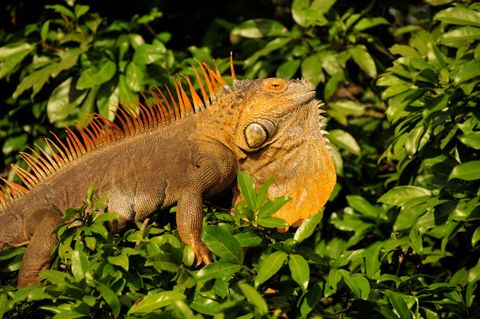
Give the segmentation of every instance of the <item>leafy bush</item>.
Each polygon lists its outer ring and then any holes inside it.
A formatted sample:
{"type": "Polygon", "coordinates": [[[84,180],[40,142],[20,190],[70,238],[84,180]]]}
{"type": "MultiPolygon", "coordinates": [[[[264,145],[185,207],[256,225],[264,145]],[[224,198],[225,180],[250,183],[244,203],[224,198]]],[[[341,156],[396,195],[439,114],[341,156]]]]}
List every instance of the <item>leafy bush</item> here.
{"type": "MultiPolygon", "coordinates": [[[[221,8],[202,41],[209,47],[167,49],[169,37],[175,38],[174,28],[149,36],[142,27],[162,17],[158,9],[125,21],[112,21],[79,4],[49,6],[52,15],[11,35],[3,36],[5,44],[0,49],[0,80],[10,90],[0,91],[0,99],[8,109],[0,111],[0,137],[6,165],[14,160],[13,155],[55,125],[64,126],[85,112],[96,110],[106,115],[112,97],[133,98],[192,62],[191,57],[210,59],[210,52],[235,52],[240,77],[280,76],[285,78],[304,77],[317,84],[319,96],[327,102],[329,136],[340,180],[325,210],[288,234],[274,231],[283,222],[270,216],[286,199],[265,199],[266,185],[256,190],[247,176],[239,174],[238,182],[246,200],[229,213],[206,208],[204,239],[214,255],[214,264],[195,269],[192,253],[181,245],[170,223],[161,220],[116,234],[107,233],[103,222],[115,216],[110,213],[87,215],[81,219],[82,227],[60,228],[61,242],[54,267],[42,274],[50,284],[15,290],[15,271],[19,266],[23,248],[0,253],[1,272],[0,311],[4,317],[29,316],[123,317],[128,316],[203,317],[224,317],[461,318],[474,317],[479,310],[480,253],[479,200],[480,161],[479,156],[480,6],[471,0],[458,3],[449,0],[407,1],[321,1],[293,0],[291,5],[280,1],[257,17],[227,21],[221,8]],[[79,101],[62,102],[59,86],[70,80],[69,93],[78,92],[79,101]],[[91,87],[82,86],[81,75],[96,78],[100,79],[91,87]],[[50,106],[57,104],[75,112],[55,113],[50,106]],[[65,52],[80,52],[75,60],[64,60],[65,52]],[[218,39],[229,39],[230,43],[211,41],[213,32],[218,39]]],[[[86,211],[96,211],[95,204],[88,200],[83,207],[71,212],[81,216],[86,211]]],[[[226,69],[225,60],[219,59],[220,69],[226,69]]],[[[163,11],[163,17],[174,14],[163,11]]]]}

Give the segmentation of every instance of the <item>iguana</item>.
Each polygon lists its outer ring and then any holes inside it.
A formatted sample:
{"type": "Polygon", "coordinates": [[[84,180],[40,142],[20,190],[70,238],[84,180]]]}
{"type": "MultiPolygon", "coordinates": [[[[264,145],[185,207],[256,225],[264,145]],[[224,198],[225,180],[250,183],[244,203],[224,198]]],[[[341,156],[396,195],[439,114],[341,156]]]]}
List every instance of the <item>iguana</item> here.
{"type": "Polygon", "coordinates": [[[323,207],[333,188],[336,180],[335,168],[321,128],[320,102],[315,99],[315,87],[306,80],[286,80],[275,78],[252,80],[236,80],[231,62],[233,84],[227,85],[218,70],[200,62],[192,71],[197,82],[198,93],[188,77],[181,81],[179,77],[174,80],[174,90],[155,90],[145,102],[119,108],[116,123],[98,114],[93,115],[88,126],[78,127],[76,132],[67,128],[66,138],[62,140],[55,135],[47,139],[45,148],[21,153],[22,158],[29,167],[29,172],[16,164],[11,166],[25,186],[5,180],[6,185],[0,193],[0,248],[29,240],[18,278],[18,286],[22,287],[39,281],[39,272],[50,265],[57,238],[53,231],[61,222],[61,217],[65,209],[81,205],[87,188],[92,184],[98,195],[108,194],[110,211],[118,212],[120,218],[109,226],[113,232],[124,228],[128,221],[142,221],[152,214],[177,204],[176,216],[178,232],[182,241],[193,249],[197,261],[209,264],[211,260],[209,251],[201,239],[203,211],[202,200],[218,193],[235,184],[237,170],[248,171],[259,185],[272,175],[277,175],[269,190],[269,196],[289,195],[293,199],[276,214],[294,226],[323,207]]]}

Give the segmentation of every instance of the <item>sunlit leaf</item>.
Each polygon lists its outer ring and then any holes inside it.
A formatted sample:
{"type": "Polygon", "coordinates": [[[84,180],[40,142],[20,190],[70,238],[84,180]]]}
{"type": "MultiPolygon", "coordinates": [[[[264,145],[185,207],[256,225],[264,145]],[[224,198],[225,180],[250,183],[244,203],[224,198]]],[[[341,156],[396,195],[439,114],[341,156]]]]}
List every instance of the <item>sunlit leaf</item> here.
{"type": "Polygon", "coordinates": [[[480,160],[474,160],[464,163],[460,164],[454,167],[449,177],[449,179],[453,179],[455,178],[468,181],[471,181],[480,179],[480,160]]]}
{"type": "Polygon", "coordinates": [[[421,187],[415,186],[398,186],[393,188],[379,198],[378,201],[387,204],[395,206],[401,206],[410,200],[418,197],[427,196],[431,196],[431,191],[427,189],[421,187]]]}
{"type": "Polygon", "coordinates": [[[459,7],[451,7],[443,10],[439,12],[434,16],[434,20],[439,20],[443,22],[452,24],[461,25],[465,25],[480,26],[480,12],[471,9],[458,6],[459,7]]]}
{"type": "Polygon", "coordinates": [[[268,306],[266,302],[260,293],[257,292],[254,288],[247,284],[242,282],[241,281],[238,285],[241,290],[243,294],[251,304],[255,305],[255,306],[258,311],[260,315],[265,315],[268,311],[268,306]]]}
{"type": "Polygon", "coordinates": [[[254,38],[271,37],[284,36],[288,34],[288,29],[279,22],[275,20],[261,19],[257,19],[255,20],[248,20],[243,22],[235,27],[231,32],[233,34],[248,38],[254,38]]]}
{"type": "Polygon", "coordinates": [[[143,44],[136,48],[133,58],[134,63],[141,65],[144,64],[151,64],[163,58],[166,53],[166,48],[161,42],[157,42],[153,44],[143,44]]]}
{"type": "Polygon", "coordinates": [[[207,265],[197,272],[196,276],[197,280],[202,282],[218,278],[222,278],[228,281],[232,276],[234,274],[240,270],[241,266],[237,264],[233,264],[225,262],[217,262],[212,264],[207,265]]]}
{"type": "Polygon", "coordinates": [[[88,261],[87,256],[86,256],[84,251],[79,249],[75,249],[72,253],[72,273],[77,281],[81,281],[85,276],[85,275],[88,270],[88,261]]]}
{"type": "Polygon", "coordinates": [[[237,174],[237,178],[238,186],[248,205],[251,210],[255,210],[256,202],[256,190],[255,185],[252,178],[248,173],[243,171],[239,171],[237,174]]]}
{"type": "Polygon", "coordinates": [[[143,314],[147,314],[171,304],[178,300],[184,300],[186,296],[181,293],[174,291],[163,291],[161,292],[157,292],[146,296],[130,308],[127,315],[143,314]]]}
{"type": "Polygon", "coordinates": [[[329,136],[328,136],[330,141],[335,144],[339,147],[344,149],[353,154],[359,156],[361,153],[361,149],[358,143],[353,136],[349,133],[343,130],[337,129],[329,131],[329,136]]]}
{"type": "Polygon", "coordinates": [[[323,209],[319,211],[319,212],[304,220],[300,226],[299,226],[294,235],[294,240],[298,242],[301,242],[306,239],[310,237],[313,233],[316,227],[321,220],[323,216],[323,209]]]}
{"type": "Polygon", "coordinates": [[[377,71],[374,59],[372,57],[364,45],[358,45],[348,50],[351,54],[353,59],[357,65],[371,77],[374,78],[377,76],[377,71]]]}
{"type": "Polygon", "coordinates": [[[226,261],[238,264],[242,264],[244,256],[243,251],[239,243],[235,237],[230,233],[222,228],[217,226],[207,226],[203,228],[202,239],[210,250],[215,254],[222,258],[226,261]]]}
{"type": "Polygon", "coordinates": [[[289,257],[289,268],[293,279],[297,282],[304,292],[306,291],[308,286],[310,275],[310,269],[308,264],[306,260],[301,255],[295,254],[290,254],[289,257]]]}
{"type": "Polygon", "coordinates": [[[77,82],[76,89],[82,90],[96,86],[104,83],[110,80],[115,74],[117,69],[115,63],[111,61],[107,60],[108,61],[104,61],[98,69],[94,68],[90,68],[85,70],[80,76],[77,82]]]}
{"type": "Polygon", "coordinates": [[[275,252],[270,254],[265,257],[262,262],[258,271],[257,275],[255,279],[255,287],[257,287],[269,279],[279,271],[288,255],[284,252],[280,251],[275,252]]]}

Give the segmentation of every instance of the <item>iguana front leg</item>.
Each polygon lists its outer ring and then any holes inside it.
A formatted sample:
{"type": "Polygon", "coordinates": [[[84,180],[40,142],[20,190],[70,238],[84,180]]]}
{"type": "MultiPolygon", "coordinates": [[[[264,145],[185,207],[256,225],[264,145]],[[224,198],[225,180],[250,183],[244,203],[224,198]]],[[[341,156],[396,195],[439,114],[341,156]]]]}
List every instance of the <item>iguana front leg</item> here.
{"type": "Polygon", "coordinates": [[[236,159],[233,153],[223,145],[219,143],[206,142],[204,141],[197,144],[193,153],[194,155],[185,173],[185,182],[179,191],[177,199],[177,210],[176,214],[177,228],[182,241],[193,249],[198,264],[202,263],[209,264],[211,261],[209,250],[201,240],[203,213],[203,199],[220,192],[229,187],[235,179],[238,166],[236,159]]]}
{"type": "Polygon", "coordinates": [[[181,197],[177,203],[177,212],[176,214],[177,228],[181,239],[184,243],[192,248],[196,258],[197,264],[203,263],[207,264],[211,263],[211,259],[209,250],[202,241],[201,238],[203,215],[202,195],[194,193],[190,194],[187,193],[181,197]]]}
{"type": "Polygon", "coordinates": [[[33,215],[39,219],[35,221],[33,219],[31,224],[33,228],[31,232],[33,233],[28,246],[24,254],[23,262],[18,275],[18,287],[21,288],[36,283],[40,280],[39,272],[49,267],[53,257],[53,250],[57,240],[57,236],[55,232],[56,227],[61,223],[61,218],[59,214],[53,211],[44,211],[42,210],[33,215]]]}

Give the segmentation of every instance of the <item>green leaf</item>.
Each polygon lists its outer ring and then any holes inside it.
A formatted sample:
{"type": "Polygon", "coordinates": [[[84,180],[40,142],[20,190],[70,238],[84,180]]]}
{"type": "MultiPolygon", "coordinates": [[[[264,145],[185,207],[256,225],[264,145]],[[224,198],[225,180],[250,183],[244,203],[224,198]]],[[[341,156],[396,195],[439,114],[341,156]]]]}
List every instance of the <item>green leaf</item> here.
{"type": "Polygon", "coordinates": [[[48,100],[47,107],[47,113],[49,120],[53,123],[61,121],[65,119],[74,112],[75,109],[80,105],[87,93],[88,92],[79,92],[74,89],[72,82],[72,78],[68,78],[53,90],[48,100]]]}
{"type": "Polygon", "coordinates": [[[315,230],[316,227],[321,220],[323,216],[323,208],[322,210],[303,221],[301,225],[299,226],[294,235],[294,240],[299,243],[308,238],[312,235],[315,230]]]}
{"type": "Polygon", "coordinates": [[[68,274],[67,273],[51,269],[47,269],[40,272],[40,276],[44,279],[48,280],[51,283],[57,285],[61,287],[67,287],[71,289],[77,290],[81,290],[76,286],[72,284],[75,280],[74,277],[73,277],[68,274]]]}
{"type": "Polygon", "coordinates": [[[260,219],[264,219],[271,216],[277,212],[289,201],[290,201],[290,198],[286,196],[280,196],[272,200],[270,200],[262,206],[261,206],[259,210],[258,217],[260,219]]]}
{"type": "Polygon", "coordinates": [[[58,76],[62,71],[72,68],[77,62],[79,57],[82,52],[81,50],[77,48],[72,48],[74,49],[70,49],[63,51],[59,52],[58,54],[61,59],[55,66],[52,71],[51,76],[54,78],[58,76]]]}
{"type": "Polygon", "coordinates": [[[270,254],[264,257],[261,263],[256,277],[254,282],[254,286],[257,287],[266,281],[274,275],[279,271],[288,255],[284,252],[280,251],[275,252],[270,254]]]}
{"type": "Polygon", "coordinates": [[[245,283],[239,281],[238,285],[243,294],[247,299],[250,303],[254,305],[256,310],[258,310],[259,314],[262,316],[268,313],[268,306],[262,295],[257,292],[253,287],[245,283]]]}
{"type": "Polygon", "coordinates": [[[322,69],[321,56],[318,54],[314,54],[302,60],[301,68],[302,72],[302,76],[316,86],[321,82],[325,82],[325,77],[322,69]]]}
{"type": "Polygon", "coordinates": [[[158,61],[164,57],[167,51],[165,46],[160,42],[156,42],[153,44],[143,44],[138,47],[135,51],[133,58],[133,62],[140,65],[147,64],[151,64],[158,61]]]}
{"type": "Polygon", "coordinates": [[[237,178],[238,186],[241,192],[244,197],[249,208],[253,211],[255,211],[256,197],[256,188],[252,178],[247,172],[243,171],[239,171],[237,174],[237,178]]]}
{"type": "Polygon", "coordinates": [[[126,77],[122,73],[119,77],[118,88],[118,98],[122,103],[130,105],[134,108],[136,108],[136,104],[135,104],[138,100],[137,95],[130,88],[127,83],[127,81],[126,77]]]}
{"type": "Polygon", "coordinates": [[[220,279],[230,280],[232,276],[236,273],[241,269],[241,265],[224,262],[218,262],[207,265],[200,270],[196,274],[196,279],[200,282],[204,282],[213,279],[222,278],[220,279]]]}
{"type": "Polygon", "coordinates": [[[390,24],[385,18],[381,17],[374,17],[372,18],[363,18],[358,21],[354,26],[354,30],[357,31],[361,31],[374,27],[381,25],[386,25],[390,24]]]}
{"type": "Polygon", "coordinates": [[[34,48],[31,44],[27,43],[11,43],[13,44],[8,44],[0,48],[0,79],[5,77],[14,72],[18,68],[20,64],[24,59],[34,48]]]}
{"type": "Polygon", "coordinates": [[[81,5],[77,4],[74,9],[75,11],[75,15],[77,19],[84,15],[85,14],[89,11],[89,6],[87,5],[81,5]]]}
{"type": "Polygon", "coordinates": [[[468,27],[460,27],[454,30],[444,33],[440,38],[440,42],[446,45],[462,45],[465,43],[470,43],[476,40],[480,39],[480,28],[467,26],[468,27]]]}
{"type": "Polygon", "coordinates": [[[418,219],[420,217],[426,213],[427,211],[427,206],[425,205],[416,205],[418,206],[407,208],[409,209],[402,209],[398,215],[394,225],[394,230],[397,231],[406,230],[410,228],[418,219]]]}
{"type": "Polygon", "coordinates": [[[284,47],[289,41],[290,43],[291,38],[287,37],[279,37],[275,39],[274,39],[266,44],[263,48],[255,52],[255,53],[245,60],[245,67],[250,67],[261,57],[269,54],[274,51],[284,47]]]}
{"type": "Polygon", "coordinates": [[[344,279],[345,282],[354,293],[355,293],[356,297],[367,301],[370,293],[370,285],[369,281],[365,278],[363,274],[356,273],[351,275],[350,273],[342,269],[338,269],[344,279]]]}
{"type": "Polygon", "coordinates": [[[28,135],[24,134],[23,135],[17,136],[12,136],[7,138],[2,148],[2,152],[7,155],[13,152],[25,150],[24,149],[27,142],[27,136],[28,135]]]}
{"type": "Polygon", "coordinates": [[[71,267],[72,269],[72,273],[77,281],[80,281],[85,278],[85,275],[88,270],[89,265],[87,257],[84,251],[83,250],[75,249],[72,253],[72,263],[71,267]]]}
{"type": "Polygon", "coordinates": [[[108,256],[107,258],[108,262],[114,265],[116,265],[122,268],[126,271],[128,271],[129,267],[129,260],[128,256],[124,253],[122,251],[122,253],[116,256],[108,256]]]}
{"type": "Polygon", "coordinates": [[[379,207],[374,206],[367,201],[366,199],[361,196],[355,195],[347,195],[346,198],[349,205],[351,207],[366,217],[374,218],[374,219],[378,218],[379,215],[381,210],[379,207]]]}
{"type": "Polygon", "coordinates": [[[291,254],[289,257],[289,266],[292,278],[302,288],[303,292],[306,292],[308,286],[310,275],[310,271],[309,266],[306,260],[301,255],[295,254],[291,254]]]}
{"type": "Polygon", "coordinates": [[[377,74],[377,71],[376,66],[374,60],[364,45],[358,45],[354,47],[349,49],[349,52],[351,55],[356,64],[372,78],[376,78],[377,74]]]}
{"type": "Polygon", "coordinates": [[[31,52],[34,48],[34,46],[29,43],[23,42],[17,42],[15,43],[11,43],[4,46],[0,47],[0,62],[4,62],[13,57],[19,54],[22,54],[26,52],[31,52]]]}
{"type": "Polygon", "coordinates": [[[454,167],[449,177],[449,180],[455,178],[468,181],[471,181],[480,179],[480,160],[475,160],[464,163],[463,163],[454,167]]]}
{"type": "Polygon", "coordinates": [[[210,225],[203,228],[202,238],[204,242],[211,251],[218,256],[222,258],[226,261],[238,264],[242,264],[243,262],[244,254],[239,242],[237,240],[232,234],[222,228],[218,226],[212,226],[210,225]]]}
{"type": "Polygon", "coordinates": [[[112,212],[108,212],[106,213],[96,214],[94,218],[94,222],[98,223],[102,223],[109,222],[115,220],[119,218],[119,215],[116,213],[112,212]]]}
{"type": "Polygon", "coordinates": [[[480,150],[480,132],[471,132],[458,136],[459,140],[464,144],[474,149],[479,150],[480,150]]]}
{"type": "Polygon", "coordinates": [[[451,7],[443,10],[439,12],[434,16],[434,20],[439,20],[446,23],[458,25],[463,25],[480,26],[480,12],[468,8],[457,6],[459,7],[451,7]]]}
{"type": "Polygon", "coordinates": [[[163,13],[157,10],[159,9],[154,7],[149,14],[145,15],[141,17],[137,20],[137,23],[142,24],[146,24],[150,23],[163,16],[163,13]]]}
{"type": "MultiPolygon", "coordinates": [[[[414,47],[406,45],[396,44],[395,43],[389,50],[392,54],[396,54],[400,55],[404,57],[408,57],[421,58],[422,56],[414,47]]],[[[377,82],[378,85],[382,85],[381,80],[385,77],[389,75],[390,74],[383,74],[382,76],[377,82]]],[[[398,80],[400,79],[396,78],[394,78],[398,80]]]]}
{"type": "Polygon", "coordinates": [[[309,0],[294,0],[292,4],[292,16],[296,23],[303,27],[307,27],[315,25],[318,26],[325,26],[328,22],[324,15],[337,0],[315,0],[312,2],[309,0]]]}
{"type": "Polygon", "coordinates": [[[93,223],[89,228],[91,232],[98,234],[104,238],[105,239],[109,238],[108,237],[109,232],[108,231],[104,225],[100,223],[93,223]]]}
{"type": "Polygon", "coordinates": [[[288,60],[283,63],[277,68],[276,75],[277,77],[287,79],[291,79],[296,73],[300,65],[301,61],[299,60],[288,60]]]}
{"type": "Polygon", "coordinates": [[[263,240],[260,236],[253,231],[246,231],[244,232],[238,233],[234,235],[242,247],[255,247],[261,244],[263,240]]]}
{"type": "Polygon", "coordinates": [[[113,315],[116,319],[118,317],[120,313],[121,307],[120,301],[116,294],[107,286],[100,282],[96,281],[95,285],[98,289],[99,290],[102,297],[107,303],[110,307],[112,309],[113,315]]]}
{"type": "Polygon", "coordinates": [[[76,18],[75,17],[74,13],[71,10],[64,6],[57,4],[55,5],[46,5],[45,8],[54,10],[54,11],[72,19],[76,18]]]}
{"type": "Polygon", "coordinates": [[[480,76],[480,61],[478,60],[473,60],[475,61],[470,61],[463,64],[459,66],[453,76],[453,79],[456,85],[470,80],[480,76]]]}
{"type": "Polygon", "coordinates": [[[403,206],[409,201],[416,198],[420,197],[429,196],[431,195],[431,191],[427,189],[421,187],[413,186],[398,186],[393,188],[379,198],[378,201],[389,205],[396,206],[403,206]]]}
{"type": "Polygon", "coordinates": [[[116,64],[109,60],[102,62],[99,69],[93,67],[87,69],[82,72],[77,82],[76,88],[79,90],[83,90],[97,86],[107,82],[112,79],[115,74],[117,70],[116,64]]]}
{"type": "Polygon", "coordinates": [[[387,290],[386,293],[388,297],[390,302],[398,316],[403,319],[408,319],[412,318],[412,315],[407,305],[406,298],[406,296],[400,293],[392,291],[387,290]]]}
{"type": "Polygon", "coordinates": [[[325,288],[324,295],[327,297],[333,294],[337,291],[337,287],[342,277],[342,274],[338,269],[334,268],[330,268],[326,281],[327,284],[325,288]]]}
{"type": "Polygon", "coordinates": [[[325,99],[328,99],[332,97],[339,88],[339,84],[340,82],[345,80],[345,76],[342,72],[338,72],[330,77],[330,78],[327,82],[324,89],[324,93],[325,99]]]}
{"type": "Polygon", "coordinates": [[[247,38],[256,38],[273,37],[284,36],[288,35],[288,29],[279,22],[275,20],[263,19],[257,19],[253,20],[248,20],[241,23],[234,28],[233,28],[231,32],[232,34],[247,38]]]}
{"type": "Polygon", "coordinates": [[[34,97],[38,93],[45,84],[49,78],[52,73],[55,72],[56,64],[51,62],[44,67],[33,72],[24,77],[21,81],[12,95],[14,99],[18,98],[23,92],[31,88],[34,89],[31,96],[34,97]]]}
{"type": "Polygon", "coordinates": [[[274,217],[265,217],[257,220],[257,223],[261,226],[269,228],[275,228],[288,227],[289,225],[285,220],[280,218],[274,217]]]}
{"type": "Polygon", "coordinates": [[[318,281],[311,285],[309,290],[301,297],[300,302],[300,314],[302,318],[311,318],[307,315],[313,311],[319,303],[323,296],[323,285],[318,281]]]}
{"type": "Polygon", "coordinates": [[[410,240],[412,249],[413,249],[413,252],[417,253],[421,253],[423,249],[423,244],[422,237],[418,229],[414,227],[413,226],[410,230],[409,235],[410,240]]]}
{"type": "Polygon", "coordinates": [[[363,255],[365,260],[365,264],[366,274],[368,278],[372,279],[381,273],[379,272],[381,264],[379,260],[379,255],[381,247],[381,243],[377,242],[377,243],[370,246],[363,251],[363,255]]]}
{"type": "Polygon", "coordinates": [[[476,247],[474,246],[479,242],[480,238],[480,226],[476,228],[472,235],[471,240],[472,247],[476,247]]]}
{"type": "Polygon", "coordinates": [[[203,314],[209,315],[212,316],[216,315],[219,311],[220,303],[211,298],[204,297],[201,292],[197,292],[194,296],[193,302],[189,303],[190,308],[203,314]]]}
{"type": "Polygon", "coordinates": [[[348,115],[360,116],[364,114],[365,112],[365,106],[362,104],[358,102],[349,100],[338,100],[334,102],[329,102],[328,105],[331,109],[337,111],[343,115],[347,116],[348,115]]]}
{"type": "Polygon", "coordinates": [[[161,308],[172,304],[179,300],[184,300],[186,296],[181,293],[174,291],[161,291],[146,296],[141,300],[135,303],[130,309],[126,315],[146,315],[152,313],[152,312],[161,308]]]}
{"type": "Polygon", "coordinates": [[[328,137],[331,142],[339,147],[344,149],[349,152],[355,155],[360,156],[361,154],[361,150],[359,145],[356,140],[355,140],[351,134],[343,130],[337,129],[333,130],[331,130],[328,137]]]}
{"type": "Polygon", "coordinates": [[[138,92],[142,91],[143,87],[144,75],[144,71],[135,63],[134,62],[130,62],[127,67],[126,70],[126,76],[127,84],[134,92],[138,92]]]}
{"type": "Polygon", "coordinates": [[[266,200],[267,200],[268,194],[268,189],[275,178],[275,176],[271,176],[265,181],[256,195],[255,208],[258,211],[264,205],[266,200]]]}

